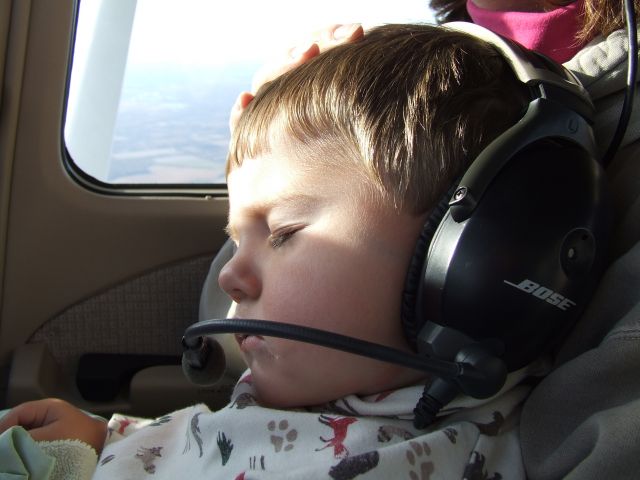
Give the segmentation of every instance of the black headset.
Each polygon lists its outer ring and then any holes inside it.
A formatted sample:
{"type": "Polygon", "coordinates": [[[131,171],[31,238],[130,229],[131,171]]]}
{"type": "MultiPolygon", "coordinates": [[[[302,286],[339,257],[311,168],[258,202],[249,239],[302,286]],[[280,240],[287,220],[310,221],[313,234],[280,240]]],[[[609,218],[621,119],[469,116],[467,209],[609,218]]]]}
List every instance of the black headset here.
{"type": "Polygon", "coordinates": [[[220,375],[220,366],[210,367],[209,352],[221,350],[210,343],[206,334],[234,332],[276,336],[322,345],[434,373],[415,409],[415,426],[422,429],[433,421],[438,411],[461,391],[478,399],[493,396],[503,387],[507,373],[523,368],[564,337],[585,307],[604,268],[612,218],[602,165],[598,160],[592,129],[594,107],[586,91],[570,72],[554,62],[480,26],[462,21],[444,24],[444,28],[461,31],[492,44],[500,53],[532,95],[522,119],[491,142],[478,156],[432,212],[417,243],[403,292],[402,319],[406,336],[419,354],[412,355],[384,346],[320,330],[268,321],[241,319],[206,320],[193,325],[185,331],[183,365],[188,377],[201,384],[208,367],[220,375]]]}
{"type": "Polygon", "coordinates": [[[434,210],[425,225],[407,276],[403,306],[403,321],[407,337],[424,353],[449,358],[471,339],[485,343],[505,360],[509,371],[518,369],[535,359],[550,341],[572,324],[588,300],[602,269],[610,218],[603,172],[598,160],[591,125],[595,110],[586,91],[570,72],[544,57],[477,25],[463,22],[452,22],[443,27],[464,32],[491,43],[503,56],[521,82],[528,87],[531,97],[524,116],[487,146],[473,162],[460,180],[434,210]]]}
{"type": "Polygon", "coordinates": [[[421,235],[408,273],[403,296],[403,324],[406,336],[421,354],[454,362],[466,348],[473,346],[485,356],[499,358],[510,373],[532,362],[567,333],[586,305],[603,270],[611,217],[603,170],[598,161],[592,130],[594,107],[586,91],[570,72],[546,58],[475,24],[454,22],[445,24],[445,28],[461,31],[488,42],[500,53],[532,95],[524,116],[487,146],[429,216],[421,235]]]}

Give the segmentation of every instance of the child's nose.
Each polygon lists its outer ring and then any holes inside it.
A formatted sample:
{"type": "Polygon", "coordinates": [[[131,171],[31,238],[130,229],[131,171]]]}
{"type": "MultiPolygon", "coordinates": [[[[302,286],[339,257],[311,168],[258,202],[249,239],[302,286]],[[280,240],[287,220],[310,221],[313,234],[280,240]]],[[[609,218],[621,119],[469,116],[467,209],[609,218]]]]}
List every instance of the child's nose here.
{"type": "Polygon", "coordinates": [[[218,281],[220,288],[234,301],[238,303],[244,300],[251,299],[255,299],[260,295],[261,289],[261,285],[256,267],[246,254],[239,249],[230,260],[225,265],[221,270],[219,274],[218,281]]]}

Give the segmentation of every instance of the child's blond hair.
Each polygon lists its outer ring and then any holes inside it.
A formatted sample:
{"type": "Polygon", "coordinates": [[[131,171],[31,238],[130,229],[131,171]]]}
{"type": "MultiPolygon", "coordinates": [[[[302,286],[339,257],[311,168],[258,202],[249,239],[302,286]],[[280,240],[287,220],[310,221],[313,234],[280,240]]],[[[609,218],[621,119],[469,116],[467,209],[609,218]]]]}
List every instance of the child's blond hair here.
{"type": "Polygon", "coordinates": [[[263,86],[242,115],[232,137],[227,168],[228,173],[245,159],[268,153],[277,137],[295,139],[301,146],[324,154],[311,156],[313,162],[325,161],[330,169],[344,162],[358,165],[378,189],[400,209],[417,214],[428,211],[487,143],[518,120],[528,99],[525,91],[499,53],[491,46],[465,34],[429,25],[387,25],[372,30],[360,41],[334,48],[263,86]]]}

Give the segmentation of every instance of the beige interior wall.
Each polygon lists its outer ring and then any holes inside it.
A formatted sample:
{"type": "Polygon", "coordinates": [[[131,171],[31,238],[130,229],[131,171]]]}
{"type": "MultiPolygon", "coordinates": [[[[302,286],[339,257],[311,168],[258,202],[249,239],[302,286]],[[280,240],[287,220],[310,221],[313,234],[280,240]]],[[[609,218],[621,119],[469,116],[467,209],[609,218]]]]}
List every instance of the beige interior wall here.
{"type": "MultiPolygon", "coordinates": [[[[12,0],[0,0],[0,275],[0,292],[3,292],[7,234],[13,161],[20,94],[22,85],[22,74],[25,54],[26,36],[30,6],[30,1],[16,2],[12,0]]],[[[4,296],[0,295],[0,312],[4,296]]],[[[4,363],[0,359],[0,366],[4,363]]]]}

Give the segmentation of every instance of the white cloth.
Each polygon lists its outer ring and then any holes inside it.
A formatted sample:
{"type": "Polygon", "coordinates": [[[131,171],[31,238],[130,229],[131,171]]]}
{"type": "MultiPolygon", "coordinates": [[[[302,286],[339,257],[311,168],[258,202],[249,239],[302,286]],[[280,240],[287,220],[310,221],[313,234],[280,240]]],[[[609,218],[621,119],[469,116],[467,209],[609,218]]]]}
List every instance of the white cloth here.
{"type": "Polygon", "coordinates": [[[321,408],[285,410],[265,408],[257,405],[249,371],[238,382],[229,405],[218,412],[211,412],[205,405],[196,405],[153,420],[116,415],[109,420],[109,434],[93,478],[97,480],[152,477],[158,479],[203,478],[248,479],[385,478],[436,479],[469,478],[525,478],[518,438],[519,407],[528,394],[529,388],[518,384],[525,376],[534,373],[531,367],[511,374],[503,391],[491,399],[482,401],[461,397],[453,401],[432,428],[421,432],[412,426],[413,409],[423,390],[423,386],[412,386],[363,398],[352,395],[321,408]]]}
{"type": "Polygon", "coordinates": [[[54,441],[43,441],[37,442],[43,452],[56,460],[54,464],[52,473],[48,480],[87,480],[91,478],[94,471],[98,456],[93,448],[87,444],[79,440],[56,440],[54,441]]]}

